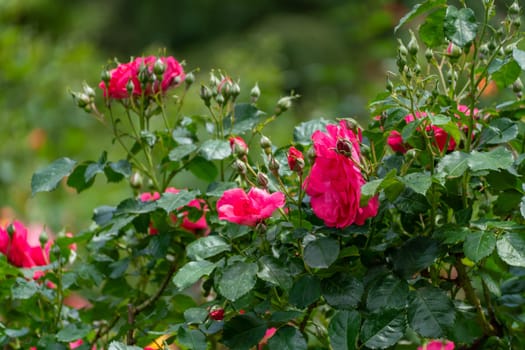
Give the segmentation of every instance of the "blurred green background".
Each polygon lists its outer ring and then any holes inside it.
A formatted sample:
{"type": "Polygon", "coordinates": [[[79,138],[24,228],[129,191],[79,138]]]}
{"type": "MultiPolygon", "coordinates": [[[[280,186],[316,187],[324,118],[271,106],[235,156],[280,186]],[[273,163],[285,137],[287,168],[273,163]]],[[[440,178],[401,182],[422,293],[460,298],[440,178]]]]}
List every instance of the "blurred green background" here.
{"type": "Polygon", "coordinates": [[[77,195],[64,185],[52,193],[41,193],[31,198],[30,181],[33,171],[64,155],[76,160],[97,160],[103,148],[109,150],[109,160],[118,160],[118,147],[111,144],[111,132],[93,118],[75,106],[67,89],[80,90],[83,81],[96,88],[101,71],[113,57],[125,62],[132,56],[158,53],[165,48],[166,53],[186,62],[186,71],[200,68],[188,104],[197,103],[199,82],[207,82],[209,69],[220,68],[234,79],[241,78],[241,100],[247,100],[250,89],[257,81],[262,91],[259,108],[271,112],[278,98],[294,91],[302,96],[293,109],[282,116],[273,124],[271,137],[279,147],[291,141],[293,126],[303,120],[321,117],[330,118],[350,116],[367,121],[367,101],[383,90],[387,70],[394,70],[394,57],[397,44],[393,31],[400,18],[414,5],[415,1],[399,0],[354,1],[348,0],[283,0],[253,1],[231,0],[214,1],[210,0],[151,1],[129,0],[0,0],[0,110],[2,141],[0,148],[0,205],[2,218],[15,217],[24,221],[44,223],[51,231],[66,230],[74,232],[89,226],[93,208],[103,204],[114,204],[129,194],[125,184],[107,184],[101,177],[92,189],[77,195]]]}

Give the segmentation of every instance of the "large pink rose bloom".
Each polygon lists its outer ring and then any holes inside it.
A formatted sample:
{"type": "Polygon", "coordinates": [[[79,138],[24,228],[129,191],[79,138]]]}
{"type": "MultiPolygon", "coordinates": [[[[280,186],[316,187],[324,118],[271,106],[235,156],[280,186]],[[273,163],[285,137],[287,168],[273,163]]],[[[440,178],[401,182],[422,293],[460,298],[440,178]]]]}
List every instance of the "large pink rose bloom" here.
{"type": "Polygon", "coordinates": [[[49,253],[52,242],[50,239],[42,248],[39,237],[40,233],[38,230],[28,230],[20,221],[14,221],[11,226],[13,233],[9,235],[8,228],[0,227],[0,253],[4,254],[12,265],[25,268],[31,268],[37,266],[44,266],[49,264],[49,253]]]}
{"type": "Polygon", "coordinates": [[[341,121],[339,125],[327,125],[327,132],[316,131],[312,136],[316,157],[310,173],[305,181],[306,192],[310,197],[311,206],[316,216],[322,219],[326,225],[330,227],[343,228],[353,224],[363,225],[366,219],[377,214],[379,202],[377,197],[372,198],[365,207],[360,207],[361,187],[366,182],[358,165],[360,161],[360,149],[359,140],[352,130],[348,129],[345,122],[341,121]]]}
{"type": "Polygon", "coordinates": [[[154,70],[154,66],[157,59],[161,60],[165,68],[161,77],[157,77],[157,81],[153,84],[147,83],[144,93],[146,95],[151,95],[160,92],[164,93],[169,89],[178,85],[186,78],[181,64],[174,57],[162,57],[149,56],[145,57],[139,57],[128,63],[119,64],[116,68],[110,71],[109,87],[104,81],[100,82],[99,86],[104,92],[104,96],[116,99],[122,99],[130,97],[127,90],[127,85],[130,80],[133,84],[133,89],[132,94],[139,97],[143,92],[138,78],[141,67],[144,66],[151,74],[154,70]]]}
{"type": "Polygon", "coordinates": [[[217,208],[219,219],[229,221],[241,225],[254,226],[261,221],[271,216],[276,209],[284,206],[285,202],[284,194],[280,192],[276,192],[271,194],[264,190],[256,188],[251,188],[249,192],[245,194],[244,189],[236,188],[225,191],[222,196],[217,202],[217,208]]]}
{"type": "Polygon", "coordinates": [[[455,346],[456,345],[452,342],[447,340],[443,341],[439,340],[434,340],[422,346],[418,347],[418,350],[454,350],[455,346]]]}

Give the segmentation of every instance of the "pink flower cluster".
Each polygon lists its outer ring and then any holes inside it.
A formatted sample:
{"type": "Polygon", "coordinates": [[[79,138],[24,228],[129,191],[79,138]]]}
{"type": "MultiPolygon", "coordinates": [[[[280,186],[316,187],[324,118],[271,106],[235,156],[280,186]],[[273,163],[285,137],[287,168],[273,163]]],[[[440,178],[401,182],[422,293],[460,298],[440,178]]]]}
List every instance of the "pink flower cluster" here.
{"type": "Polygon", "coordinates": [[[285,202],[284,194],[280,192],[276,192],[271,194],[264,190],[257,188],[251,188],[247,194],[242,188],[234,188],[224,192],[222,196],[217,202],[217,208],[219,219],[229,221],[241,225],[254,226],[263,220],[270,217],[276,209],[284,206],[285,202]]]}
{"type": "MultiPolygon", "coordinates": [[[[433,140],[438,149],[442,152],[446,149],[447,151],[451,151],[455,149],[458,142],[443,129],[434,125],[427,125],[424,130],[433,136],[433,140]]],[[[386,141],[393,151],[401,153],[405,153],[411,147],[406,144],[401,135],[398,131],[395,130],[390,133],[386,141]]],[[[414,115],[410,114],[404,117],[405,121],[408,124],[415,121],[416,119],[420,119],[426,116],[427,114],[423,112],[418,112],[414,115]]],[[[470,115],[468,107],[464,105],[458,105],[458,111],[467,115],[470,115]]],[[[479,111],[475,108],[474,113],[474,117],[476,117],[479,111]]]]}
{"type": "Polygon", "coordinates": [[[316,159],[305,182],[306,192],[310,197],[311,206],[316,216],[322,219],[328,227],[344,228],[352,224],[363,225],[366,219],[377,214],[379,203],[377,196],[371,199],[365,207],[360,207],[361,193],[361,187],[366,182],[361,171],[360,139],[353,131],[348,128],[345,122],[341,121],[338,125],[327,125],[327,132],[316,131],[312,136],[316,159]]]}
{"type": "Polygon", "coordinates": [[[447,340],[443,341],[439,340],[434,340],[422,346],[418,347],[418,350],[454,350],[455,346],[456,345],[452,342],[447,340]]]}
{"type": "MultiPolygon", "coordinates": [[[[12,265],[24,268],[32,268],[38,266],[44,266],[50,264],[49,255],[50,249],[53,243],[52,240],[48,240],[44,246],[41,245],[40,238],[40,231],[36,229],[29,230],[20,222],[15,220],[12,224],[5,227],[0,227],[0,253],[4,254],[12,265]]],[[[36,271],[34,277],[37,278],[43,274],[42,271],[36,271]]]]}
{"type": "MultiPolygon", "coordinates": [[[[191,221],[188,216],[188,212],[186,211],[182,213],[183,216],[182,221],[180,226],[184,229],[192,233],[197,234],[202,234],[206,235],[211,231],[207,223],[205,214],[208,210],[208,209],[203,199],[192,199],[187,205],[187,206],[196,208],[204,213],[202,215],[197,221],[191,221]]],[[[157,192],[152,193],[146,192],[140,195],[139,197],[141,201],[145,202],[158,200],[160,198],[160,194],[157,192]]],[[[177,193],[181,190],[172,187],[170,187],[165,190],[165,193],[177,193]]],[[[157,234],[158,230],[154,227],[150,227],[150,234],[157,234]]],[[[172,214],[171,217],[172,220],[175,224],[177,221],[177,217],[172,214]]]]}
{"type": "Polygon", "coordinates": [[[132,95],[139,96],[143,93],[148,96],[160,92],[165,93],[169,88],[177,86],[185,79],[185,74],[182,66],[174,57],[162,57],[149,56],[145,57],[139,57],[130,62],[121,64],[109,72],[110,78],[108,83],[103,81],[98,85],[103,91],[105,97],[109,97],[115,99],[122,99],[130,97],[128,91],[128,84],[130,81],[133,85],[132,95]],[[156,80],[146,83],[144,91],[142,90],[139,75],[141,71],[146,71],[149,76],[153,75],[155,65],[157,61],[161,62],[163,66],[163,71],[162,76],[156,78],[156,80]]]}

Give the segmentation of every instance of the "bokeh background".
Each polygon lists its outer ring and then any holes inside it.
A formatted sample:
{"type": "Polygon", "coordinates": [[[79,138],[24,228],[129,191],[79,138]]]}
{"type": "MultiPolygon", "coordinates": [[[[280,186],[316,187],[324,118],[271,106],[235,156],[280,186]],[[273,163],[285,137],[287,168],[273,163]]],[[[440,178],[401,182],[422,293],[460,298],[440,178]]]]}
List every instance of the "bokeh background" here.
{"type": "Polygon", "coordinates": [[[277,99],[294,91],[302,96],[291,110],[277,120],[271,129],[271,136],[276,144],[284,145],[291,140],[293,126],[301,121],[321,117],[330,118],[350,116],[362,121],[368,120],[367,102],[384,89],[386,71],[395,69],[394,61],[397,42],[393,29],[400,19],[417,1],[403,0],[265,0],[248,1],[240,0],[156,0],[0,0],[0,209],[0,217],[7,219],[15,217],[26,222],[41,222],[54,232],[64,229],[74,232],[88,227],[93,208],[103,204],[114,204],[129,194],[123,184],[106,184],[103,178],[98,179],[93,189],[77,194],[64,185],[52,193],[41,193],[31,198],[30,181],[33,171],[64,155],[76,160],[97,160],[103,149],[108,149],[111,160],[118,160],[118,149],[112,142],[109,130],[74,105],[69,89],[80,90],[83,81],[94,87],[98,85],[101,70],[114,58],[125,61],[131,56],[164,52],[186,62],[185,71],[200,69],[190,97],[198,103],[198,85],[208,80],[210,69],[220,68],[235,79],[241,78],[241,99],[247,100],[250,89],[257,81],[262,91],[259,108],[271,112],[277,99]]]}

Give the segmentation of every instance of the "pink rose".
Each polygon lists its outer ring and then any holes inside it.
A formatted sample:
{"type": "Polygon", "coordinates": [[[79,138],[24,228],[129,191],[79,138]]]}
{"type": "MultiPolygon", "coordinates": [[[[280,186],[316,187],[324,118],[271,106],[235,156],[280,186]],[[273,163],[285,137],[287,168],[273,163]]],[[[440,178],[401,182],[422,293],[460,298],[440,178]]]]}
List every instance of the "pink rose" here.
{"type": "MultiPolygon", "coordinates": [[[[28,230],[20,221],[14,221],[8,228],[0,227],[0,252],[7,256],[8,261],[15,266],[25,268],[31,268],[37,266],[44,266],[49,264],[49,252],[53,241],[49,239],[43,248],[40,242],[40,230],[28,230]]],[[[37,271],[37,277],[43,274],[41,271],[37,271]]]]}
{"type": "Polygon", "coordinates": [[[454,350],[455,344],[452,342],[447,340],[443,341],[439,340],[434,340],[422,346],[418,347],[418,350],[454,350]]]}
{"type": "Polygon", "coordinates": [[[233,136],[229,138],[229,141],[232,153],[233,154],[238,157],[242,157],[248,153],[248,147],[246,143],[242,137],[237,136],[233,136]]]}
{"type": "Polygon", "coordinates": [[[264,336],[261,340],[258,345],[258,350],[262,350],[265,345],[267,344],[269,339],[274,336],[274,335],[277,331],[277,328],[273,327],[267,329],[264,336]]]}
{"type": "Polygon", "coordinates": [[[224,319],[224,316],[225,312],[223,308],[217,308],[215,309],[210,311],[209,314],[210,318],[214,319],[212,320],[220,321],[224,319]]]}
{"type": "Polygon", "coordinates": [[[122,99],[130,97],[127,90],[128,81],[132,81],[134,87],[133,89],[132,94],[137,96],[141,94],[140,83],[138,80],[138,67],[137,62],[133,61],[128,63],[120,64],[114,69],[109,72],[110,76],[109,84],[107,87],[104,81],[100,82],[99,87],[104,91],[104,97],[108,97],[116,99],[122,99]]]}
{"type": "Polygon", "coordinates": [[[139,74],[141,67],[145,66],[149,74],[153,74],[155,64],[159,59],[164,66],[164,70],[162,74],[153,84],[147,82],[144,93],[146,95],[151,95],[160,92],[164,93],[170,88],[178,85],[186,78],[181,64],[171,56],[167,57],[162,57],[148,56],[146,57],[139,57],[130,62],[126,63],[120,64],[114,69],[109,72],[110,76],[108,87],[104,81],[100,82],[99,86],[104,92],[104,96],[116,99],[121,99],[128,98],[129,94],[127,88],[129,82],[133,82],[133,88],[132,95],[137,96],[142,95],[142,91],[141,84],[139,80],[139,74]]]}
{"type": "Polygon", "coordinates": [[[247,194],[242,188],[236,188],[225,191],[222,196],[217,202],[217,210],[219,215],[219,219],[228,221],[242,225],[254,226],[261,221],[271,216],[276,209],[284,206],[285,202],[284,194],[280,192],[276,192],[271,194],[264,190],[256,188],[251,188],[247,194]]]}
{"type": "Polygon", "coordinates": [[[304,167],[304,157],[301,151],[292,146],[290,146],[288,154],[287,159],[290,170],[300,173],[304,167]]]}
{"type": "Polygon", "coordinates": [[[312,136],[316,157],[310,173],[305,181],[306,192],[310,197],[311,206],[316,216],[322,219],[327,226],[332,227],[343,228],[355,223],[362,226],[366,219],[377,214],[379,202],[377,197],[372,198],[365,207],[360,207],[361,187],[365,182],[359,166],[361,160],[359,140],[352,130],[348,129],[345,122],[341,121],[339,125],[327,125],[327,132],[316,131],[312,136]]]}
{"type": "MultiPolygon", "coordinates": [[[[207,223],[205,214],[208,210],[204,200],[200,199],[193,199],[186,205],[188,206],[196,208],[204,213],[202,215],[197,221],[191,221],[188,217],[188,212],[182,212],[183,217],[182,220],[181,227],[190,232],[196,234],[200,233],[206,235],[210,233],[210,229],[207,223]]],[[[144,202],[157,200],[160,198],[160,194],[157,192],[151,193],[148,192],[140,194],[139,199],[144,202]]],[[[181,190],[171,187],[165,190],[166,193],[177,193],[181,190]]],[[[150,225],[150,234],[157,234],[158,230],[154,227],[150,225]]],[[[173,222],[175,223],[177,222],[177,218],[174,214],[170,215],[173,222]]]]}

